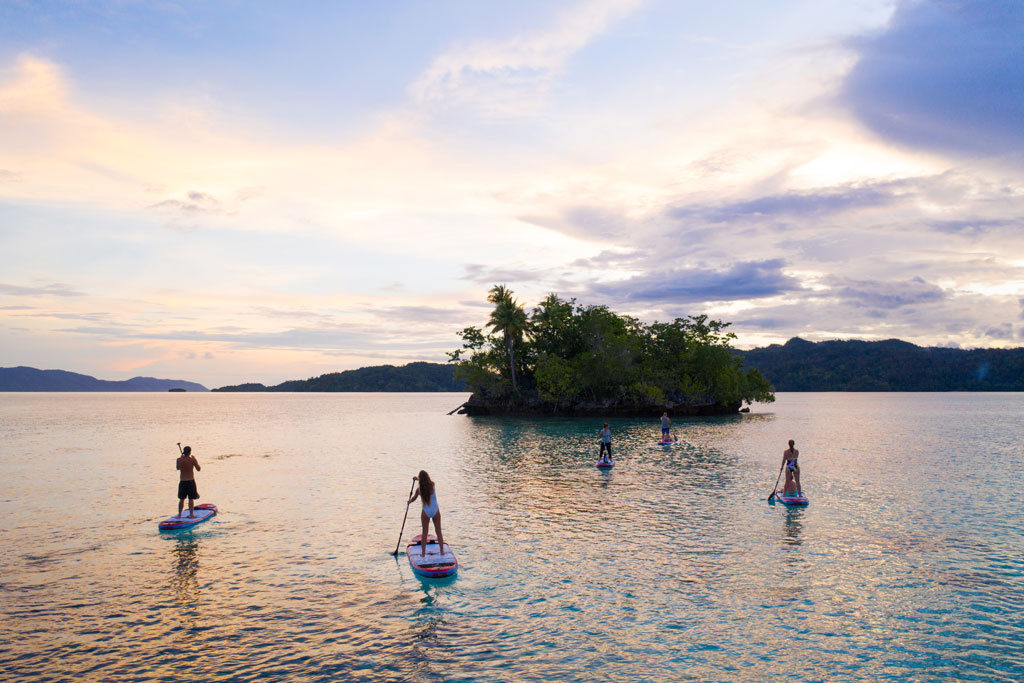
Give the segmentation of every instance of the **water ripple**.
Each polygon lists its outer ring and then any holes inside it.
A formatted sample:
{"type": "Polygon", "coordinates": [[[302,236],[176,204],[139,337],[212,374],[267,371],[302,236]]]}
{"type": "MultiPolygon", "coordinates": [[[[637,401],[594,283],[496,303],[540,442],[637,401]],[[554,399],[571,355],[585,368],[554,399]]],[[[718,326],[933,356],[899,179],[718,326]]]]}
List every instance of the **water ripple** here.
{"type": "MultiPolygon", "coordinates": [[[[1024,677],[1024,545],[1024,515],[1016,502],[1024,457],[1017,435],[1024,396],[1005,395],[783,395],[767,412],[739,418],[681,421],[677,446],[656,447],[657,426],[629,420],[612,422],[617,465],[610,473],[595,469],[597,427],[588,421],[446,417],[452,396],[240,395],[0,396],[0,440],[25,459],[0,456],[15,488],[0,503],[4,519],[0,582],[0,667],[16,680],[303,681],[707,680],[760,681],[781,676],[793,681],[1016,681],[1024,677]],[[424,466],[436,477],[447,537],[459,551],[461,569],[455,579],[424,582],[413,575],[403,554],[393,557],[411,474],[424,466]],[[155,522],[173,512],[175,443],[186,429],[201,461],[200,490],[222,513],[193,531],[158,534],[155,522]],[[804,510],[765,503],[787,438],[799,439],[812,504],[804,510]],[[976,443],[989,444],[984,455],[970,456],[976,443]]],[[[412,510],[403,537],[418,533],[418,513],[412,510]]]]}

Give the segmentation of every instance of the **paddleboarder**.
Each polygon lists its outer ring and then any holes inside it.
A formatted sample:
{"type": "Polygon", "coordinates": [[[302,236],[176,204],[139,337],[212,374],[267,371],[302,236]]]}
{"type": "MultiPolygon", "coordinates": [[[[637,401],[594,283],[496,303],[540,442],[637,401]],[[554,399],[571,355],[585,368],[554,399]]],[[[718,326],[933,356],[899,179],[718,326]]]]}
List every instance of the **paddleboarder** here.
{"type": "Polygon", "coordinates": [[[599,433],[600,441],[600,449],[599,462],[608,462],[612,459],[611,446],[611,434],[610,427],[606,421],[599,433]]]}
{"type": "Polygon", "coordinates": [[[784,467],[786,474],[786,480],[784,488],[785,495],[796,495],[801,491],[800,478],[800,471],[798,463],[799,452],[795,447],[795,441],[791,439],[788,443],[789,448],[783,454],[783,459],[780,468],[780,472],[784,467]]]}
{"type": "Polygon", "coordinates": [[[180,456],[176,461],[176,468],[180,473],[178,492],[178,514],[180,518],[184,504],[184,498],[188,498],[189,518],[194,517],[194,500],[200,497],[197,490],[194,471],[200,471],[201,467],[195,457],[191,454],[192,450],[190,446],[185,446],[180,456]]]}
{"type": "Polygon", "coordinates": [[[668,442],[672,441],[671,434],[671,421],[666,412],[663,412],[661,419],[662,442],[668,442]]]}
{"type": "Polygon", "coordinates": [[[429,525],[432,520],[433,522],[440,554],[444,555],[444,545],[441,527],[441,518],[434,483],[426,471],[422,470],[414,480],[418,482],[419,486],[409,499],[408,503],[411,504],[418,496],[422,503],[421,522],[422,526],[421,543],[421,555],[425,557],[429,525]]]}

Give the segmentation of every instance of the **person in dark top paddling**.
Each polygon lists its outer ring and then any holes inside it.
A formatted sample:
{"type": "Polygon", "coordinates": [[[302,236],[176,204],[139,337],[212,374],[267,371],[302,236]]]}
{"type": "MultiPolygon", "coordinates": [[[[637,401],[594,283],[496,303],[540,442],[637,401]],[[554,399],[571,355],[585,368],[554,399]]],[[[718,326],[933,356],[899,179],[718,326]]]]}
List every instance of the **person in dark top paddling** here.
{"type": "Polygon", "coordinates": [[[176,468],[180,473],[180,477],[178,489],[178,517],[181,517],[185,498],[188,498],[189,518],[194,517],[194,500],[200,497],[197,490],[194,471],[200,471],[201,468],[196,458],[191,453],[191,446],[185,446],[181,455],[176,462],[176,468]]]}
{"type": "Polygon", "coordinates": [[[433,522],[440,554],[445,553],[441,525],[441,518],[434,483],[426,471],[420,470],[418,477],[412,478],[419,482],[419,487],[409,499],[410,505],[418,496],[422,502],[421,521],[422,525],[421,542],[421,556],[426,555],[426,549],[429,525],[432,520],[433,522]]]}
{"type": "Polygon", "coordinates": [[[780,468],[780,472],[784,467],[786,471],[786,479],[784,489],[785,495],[796,495],[801,492],[800,477],[800,469],[798,463],[799,452],[795,447],[795,443],[793,439],[788,441],[789,448],[783,454],[783,459],[780,468]]]}

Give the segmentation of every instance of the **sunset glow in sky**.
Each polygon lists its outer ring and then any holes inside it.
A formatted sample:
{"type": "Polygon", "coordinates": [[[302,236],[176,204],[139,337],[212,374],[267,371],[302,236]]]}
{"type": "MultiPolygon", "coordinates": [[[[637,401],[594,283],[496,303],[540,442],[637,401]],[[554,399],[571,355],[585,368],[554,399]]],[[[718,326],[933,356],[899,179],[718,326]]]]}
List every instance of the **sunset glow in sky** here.
{"type": "Polygon", "coordinates": [[[1004,347],[1024,345],[1024,4],[1014,1],[779,1],[590,0],[578,2],[120,2],[7,2],[0,5],[0,365],[64,369],[114,380],[140,375],[186,379],[214,386],[250,381],[272,383],[367,365],[444,360],[462,327],[487,321],[486,290],[506,283],[529,309],[549,291],[652,321],[702,313],[731,322],[740,348],[804,339],[901,339],[922,345],[1004,347]]]}

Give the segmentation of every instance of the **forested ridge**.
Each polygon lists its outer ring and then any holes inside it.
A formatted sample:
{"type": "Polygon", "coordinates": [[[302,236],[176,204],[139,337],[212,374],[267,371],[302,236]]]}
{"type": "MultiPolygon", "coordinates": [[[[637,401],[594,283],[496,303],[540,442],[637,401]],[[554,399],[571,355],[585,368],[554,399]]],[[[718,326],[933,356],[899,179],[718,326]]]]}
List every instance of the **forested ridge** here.
{"type": "Polygon", "coordinates": [[[42,370],[24,366],[0,368],[0,391],[7,392],[139,392],[182,391],[203,392],[207,391],[206,387],[200,384],[183,380],[172,380],[147,377],[137,377],[127,380],[101,380],[92,376],[63,370],[42,370]]]}
{"type": "Polygon", "coordinates": [[[1004,349],[963,349],[919,346],[899,340],[863,341],[858,340],[811,342],[794,337],[785,344],[737,352],[748,367],[755,368],[769,378],[774,389],[783,392],[814,391],[830,392],[835,391],[1024,391],[1024,348],[1004,349]]]}
{"type": "MultiPolygon", "coordinates": [[[[857,340],[813,342],[795,338],[785,344],[747,350],[727,349],[743,362],[744,371],[755,370],[777,391],[1024,391],[1024,349],[962,349],[918,346],[899,340],[870,342],[857,340]]],[[[472,350],[461,349],[454,364],[419,362],[401,366],[383,365],[331,373],[303,380],[290,380],[274,386],[253,383],[222,387],[213,391],[349,392],[458,392],[471,390],[464,378],[456,377],[456,368],[472,350]]],[[[532,361],[517,358],[517,384],[523,392],[539,391],[538,380],[548,398],[554,398],[561,387],[582,400],[599,395],[600,385],[626,387],[625,396],[629,398],[629,385],[610,375],[610,367],[592,374],[598,387],[572,386],[588,367],[602,368],[603,359],[598,354],[574,360],[550,357],[540,365],[540,381],[537,377],[538,366],[533,362],[531,372],[523,373],[532,361]]],[[[603,326],[594,320],[610,321],[606,309],[580,314],[574,324],[603,326]]],[[[486,369],[485,382],[500,380],[501,375],[511,384],[511,366],[506,371],[486,369]]],[[[468,335],[474,344],[488,336],[479,328],[468,335]]],[[[506,364],[506,354],[495,353],[490,362],[506,364]]],[[[504,337],[494,336],[489,343],[505,346],[504,337]]],[[[683,322],[706,326],[712,332],[708,322],[697,319],[683,322]]],[[[609,346],[621,355],[622,349],[617,342],[609,346]]],[[[464,368],[463,373],[469,375],[481,369],[464,368]]],[[[622,377],[639,376],[639,371],[625,373],[622,377]]],[[[561,305],[576,305],[562,300],[561,305]]]]}
{"type": "Polygon", "coordinates": [[[457,392],[465,390],[464,381],[455,378],[455,368],[449,365],[424,362],[415,362],[402,366],[382,365],[326,374],[303,380],[291,380],[269,387],[259,383],[251,383],[221,387],[213,390],[227,392],[435,392],[457,392]]]}

